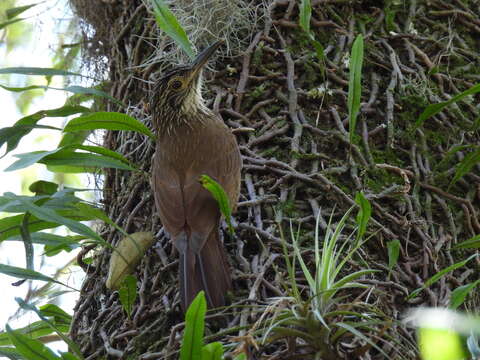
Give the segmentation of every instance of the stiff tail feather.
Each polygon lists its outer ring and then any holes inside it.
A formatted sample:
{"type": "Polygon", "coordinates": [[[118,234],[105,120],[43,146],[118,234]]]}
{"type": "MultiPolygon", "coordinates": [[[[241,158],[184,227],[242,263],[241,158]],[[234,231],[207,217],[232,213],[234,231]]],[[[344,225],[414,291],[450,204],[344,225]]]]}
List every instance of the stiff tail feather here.
{"type": "Polygon", "coordinates": [[[227,260],[227,255],[219,237],[218,228],[215,228],[210,234],[204,246],[200,252],[196,255],[189,247],[180,257],[180,288],[182,309],[185,313],[190,304],[195,298],[199,291],[204,290],[207,302],[209,308],[223,307],[226,303],[226,298],[227,291],[231,289],[231,282],[229,266],[227,260]]]}

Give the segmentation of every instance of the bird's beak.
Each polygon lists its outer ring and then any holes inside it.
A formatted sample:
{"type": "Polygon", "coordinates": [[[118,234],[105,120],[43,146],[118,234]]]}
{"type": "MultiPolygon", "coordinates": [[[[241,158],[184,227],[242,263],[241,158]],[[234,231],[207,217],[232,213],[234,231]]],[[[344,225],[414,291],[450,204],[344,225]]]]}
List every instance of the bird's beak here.
{"type": "Polygon", "coordinates": [[[202,51],[193,61],[191,65],[191,71],[190,80],[192,80],[196,78],[204,66],[215,52],[224,42],[222,41],[218,41],[213,44],[202,51]]]}

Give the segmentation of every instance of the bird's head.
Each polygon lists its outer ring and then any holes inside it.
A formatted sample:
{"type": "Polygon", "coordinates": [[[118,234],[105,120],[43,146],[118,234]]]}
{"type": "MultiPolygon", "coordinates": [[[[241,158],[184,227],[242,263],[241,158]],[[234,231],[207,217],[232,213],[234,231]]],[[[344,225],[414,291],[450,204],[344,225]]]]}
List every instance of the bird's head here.
{"type": "Polygon", "coordinates": [[[163,118],[155,121],[167,121],[170,116],[187,115],[192,112],[197,112],[206,109],[203,100],[201,92],[202,80],[202,69],[214,53],[223,42],[218,41],[201,52],[190,64],[178,66],[162,76],[155,85],[151,104],[154,117],[159,117],[163,118]]]}

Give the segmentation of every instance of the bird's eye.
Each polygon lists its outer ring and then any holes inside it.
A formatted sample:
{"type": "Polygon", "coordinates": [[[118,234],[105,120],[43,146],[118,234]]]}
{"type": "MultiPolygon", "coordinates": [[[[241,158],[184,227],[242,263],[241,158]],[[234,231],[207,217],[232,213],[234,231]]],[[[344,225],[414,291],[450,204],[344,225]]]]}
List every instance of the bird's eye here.
{"type": "Polygon", "coordinates": [[[170,86],[172,89],[177,90],[181,88],[183,84],[182,83],[180,80],[173,80],[172,82],[171,80],[170,86]]]}

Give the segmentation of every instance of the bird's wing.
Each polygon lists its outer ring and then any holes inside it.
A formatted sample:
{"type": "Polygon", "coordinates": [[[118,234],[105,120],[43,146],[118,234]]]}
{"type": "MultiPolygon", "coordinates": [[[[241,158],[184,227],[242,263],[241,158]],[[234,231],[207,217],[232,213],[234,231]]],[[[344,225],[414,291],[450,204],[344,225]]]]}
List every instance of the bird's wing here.
{"type": "Polygon", "coordinates": [[[175,238],[185,229],[185,214],[183,196],[181,184],[179,177],[173,167],[160,156],[155,156],[153,162],[152,181],[152,185],[154,192],[156,207],[163,225],[168,233],[175,238]]]}
{"type": "Polygon", "coordinates": [[[196,150],[200,154],[206,154],[193,163],[186,175],[185,182],[183,190],[186,222],[191,230],[194,243],[191,244],[194,250],[200,250],[212,230],[217,226],[220,215],[218,204],[211,194],[200,184],[199,179],[201,175],[206,174],[215,180],[223,187],[229,198],[231,206],[235,208],[238,200],[240,181],[241,159],[236,139],[229,129],[224,124],[208,127],[209,132],[204,135],[204,140],[196,150]]]}

